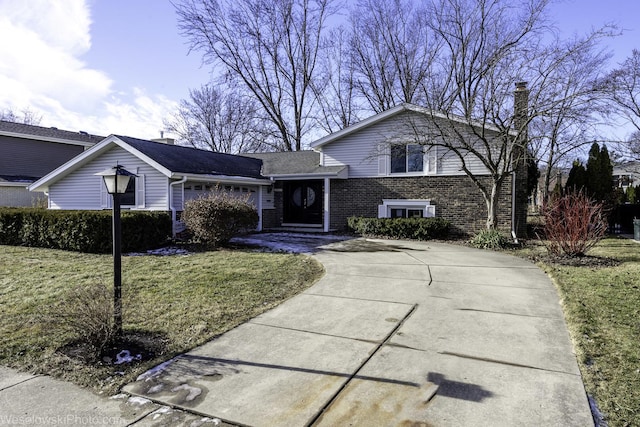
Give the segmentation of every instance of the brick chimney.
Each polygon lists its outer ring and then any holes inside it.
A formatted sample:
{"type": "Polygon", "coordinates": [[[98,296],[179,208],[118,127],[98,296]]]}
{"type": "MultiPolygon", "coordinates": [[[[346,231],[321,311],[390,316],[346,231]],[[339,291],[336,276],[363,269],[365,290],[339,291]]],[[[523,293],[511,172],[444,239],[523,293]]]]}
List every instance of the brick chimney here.
{"type": "Polygon", "coordinates": [[[513,166],[514,173],[512,176],[513,180],[512,185],[512,229],[517,237],[526,237],[526,226],[528,202],[527,187],[527,177],[528,171],[527,162],[529,154],[528,147],[528,140],[529,90],[527,87],[527,82],[516,82],[514,94],[514,107],[513,130],[518,133],[512,152],[513,166]]]}
{"type": "Polygon", "coordinates": [[[515,131],[520,132],[522,138],[526,141],[527,137],[528,102],[529,100],[529,91],[527,87],[527,82],[518,82],[515,84],[516,88],[514,94],[514,120],[513,122],[515,131]]]}

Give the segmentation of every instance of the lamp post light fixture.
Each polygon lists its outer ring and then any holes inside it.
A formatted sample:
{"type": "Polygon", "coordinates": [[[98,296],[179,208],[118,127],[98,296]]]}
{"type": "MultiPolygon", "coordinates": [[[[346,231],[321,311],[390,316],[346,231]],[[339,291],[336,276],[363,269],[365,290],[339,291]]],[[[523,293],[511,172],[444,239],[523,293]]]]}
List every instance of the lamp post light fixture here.
{"type": "Polygon", "coordinates": [[[113,195],[113,213],[112,217],[113,231],[113,257],[114,271],[113,275],[114,283],[114,332],[117,339],[122,338],[122,311],[121,288],[121,221],[120,196],[126,192],[130,179],[137,176],[123,168],[122,166],[117,165],[112,168],[105,170],[94,175],[102,176],[108,193],[113,195]]]}

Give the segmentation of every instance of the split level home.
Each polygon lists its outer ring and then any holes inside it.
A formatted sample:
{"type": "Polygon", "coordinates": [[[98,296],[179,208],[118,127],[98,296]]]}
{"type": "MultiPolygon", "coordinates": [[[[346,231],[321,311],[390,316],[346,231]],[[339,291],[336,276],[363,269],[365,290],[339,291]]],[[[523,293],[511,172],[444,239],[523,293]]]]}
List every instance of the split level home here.
{"type": "Polygon", "coordinates": [[[40,192],[29,192],[28,186],[100,141],[104,138],[83,132],[73,132],[50,127],[44,127],[6,121],[0,121],[0,206],[9,207],[30,207],[39,205],[46,202],[46,196],[40,192]]]}
{"type": "MultiPolygon", "coordinates": [[[[147,141],[119,135],[111,135],[31,185],[30,190],[47,192],[49,209],[109,209],[111,203],[98,172],[119,164],[136,176],[123,203],[125,209],[170,211],[174,221],[174,232],[181,231],[180,214],[187,201],[207,191],[218,190],[246,196],[253,202],[259,213],[258,230],[292,228],[323,231],[345,230],[349,216],[390,218],[403,217],[441,217],[450,221],[457,232],[472,233],[485,227],[487,211],[483,197],[473,182],[461,169],[461,160],[452,153],[440,148],[411,143],[410,134],[415,125],[451,119],[405,103],[313,142],[309,151],[230,155],[174,145],[171,141],[147,141]]],[[[527,199],[520,189],[526,180],[513,173],[506,181],[500,194],[499,227],[507,232],[524,233],[527,199]]],[[[487,172],[481,162],[468,158],[466,167],[481,179],[487,172]]],[[[460,121],[458,128],[470,126],[460,121]]]]}

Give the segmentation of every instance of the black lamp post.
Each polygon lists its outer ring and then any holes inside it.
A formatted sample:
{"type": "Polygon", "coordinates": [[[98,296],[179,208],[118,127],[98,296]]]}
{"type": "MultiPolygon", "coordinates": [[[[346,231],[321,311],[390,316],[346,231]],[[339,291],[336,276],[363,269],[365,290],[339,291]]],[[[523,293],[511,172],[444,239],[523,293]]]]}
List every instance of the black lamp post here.
{"type": "Polygon", "coordinates": [[[122,337],[122,312],[121,289],[121,240],[120,195],[126,192],[130,179],[136,175],[126,170],[121,165],[119,165],[96,174],[102,176],[107,189],[107,192],[113,196],[113,215],[112,219],[113,227],[113,256],[114,272],[113,276],[114,280],[114,329],[115,335],[118,339],[122,337]]]}

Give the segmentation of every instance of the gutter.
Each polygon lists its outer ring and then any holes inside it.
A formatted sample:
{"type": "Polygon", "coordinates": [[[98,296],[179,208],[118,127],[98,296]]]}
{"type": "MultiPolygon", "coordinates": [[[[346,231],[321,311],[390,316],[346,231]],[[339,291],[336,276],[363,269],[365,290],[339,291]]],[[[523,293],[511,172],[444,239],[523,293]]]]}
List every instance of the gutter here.
{"type": "Polygon", "coordinates": [[[177,219],[177,212],[174,206],[173,201],[173,186],[179,184],[184,184],[188,180],[188,176],[183,176],[180,180],[169,183],[169,207],[171,211],[172,219],[172,238],[175,238],[176,234],[176,226],[175,226],[177,219]]]}

